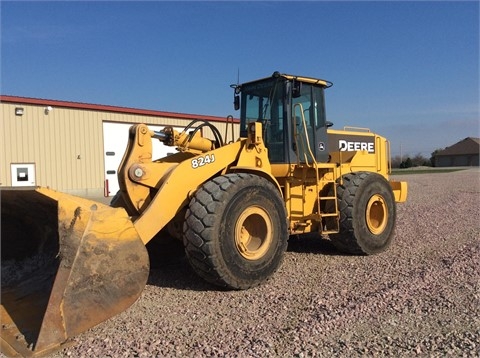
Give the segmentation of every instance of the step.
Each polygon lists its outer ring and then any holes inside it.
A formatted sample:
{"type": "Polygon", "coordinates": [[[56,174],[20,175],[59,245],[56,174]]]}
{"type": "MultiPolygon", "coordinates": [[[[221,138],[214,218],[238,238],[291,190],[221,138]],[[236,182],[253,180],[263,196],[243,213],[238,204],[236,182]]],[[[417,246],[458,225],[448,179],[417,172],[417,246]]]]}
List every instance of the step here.
{"type": "Polygon", "coordinates": [[[339,230],[322,230],[322,232],[320,233],[325,234],[335,234],[339,232],[339,230]]]}
{"type": "Polygon", "coordinates": [[[320,197],[320,200],[335,200],[338,198],[335,196],[323,196],[325,197],[320,197]]]}
{"type": "Polygon", "coordinates": [[[322,213],[321,215],[322,219],[324,217],[338,217],[339,215],[339,213],[322,213]]]}
{"type": "Polygon", "coordinates": [[[299,199],[304,199],[304,195],[296,194],[290,194],[290,198],[299,199]]]}

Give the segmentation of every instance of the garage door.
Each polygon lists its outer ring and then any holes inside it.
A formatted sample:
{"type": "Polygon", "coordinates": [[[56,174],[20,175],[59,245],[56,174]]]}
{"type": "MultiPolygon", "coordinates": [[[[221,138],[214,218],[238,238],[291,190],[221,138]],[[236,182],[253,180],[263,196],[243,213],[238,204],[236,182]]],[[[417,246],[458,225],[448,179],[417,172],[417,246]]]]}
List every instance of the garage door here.
{"type": "MultiPolygon", "coordinates": [[[[128,123],[117,123],[103,121],[103,127],[105,178],[105,196],[112,196],[116,194],[119,189],[119,186],[117,176],[117,171],[128,143],[128,137],[129,129],[132,124],[128,123]]],[[[153,140],[152,143],[153,154],[153,159],[158,159],[166,156],[170,154],[176,153],[175,147],[170,147],[157,140],[153,140]]],[[[158,131],[164,128],[165,126],[148,125],[151,130],[158,131]]],[[[176,130],[180,131],[184,128],[179,127],[175,127],[176,130]]]]}

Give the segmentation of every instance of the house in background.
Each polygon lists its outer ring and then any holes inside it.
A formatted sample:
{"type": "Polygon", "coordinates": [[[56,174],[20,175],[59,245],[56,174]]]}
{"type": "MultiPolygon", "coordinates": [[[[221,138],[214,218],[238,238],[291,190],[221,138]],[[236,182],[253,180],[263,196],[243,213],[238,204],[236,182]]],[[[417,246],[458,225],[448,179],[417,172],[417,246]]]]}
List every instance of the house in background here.
{"type": "Polygon", "coordinates": [[[437,167],[466,166],[479,166],[480,138],[468,137],[461,141],[436,153],[434,156],[434,166],[437,167]]]}

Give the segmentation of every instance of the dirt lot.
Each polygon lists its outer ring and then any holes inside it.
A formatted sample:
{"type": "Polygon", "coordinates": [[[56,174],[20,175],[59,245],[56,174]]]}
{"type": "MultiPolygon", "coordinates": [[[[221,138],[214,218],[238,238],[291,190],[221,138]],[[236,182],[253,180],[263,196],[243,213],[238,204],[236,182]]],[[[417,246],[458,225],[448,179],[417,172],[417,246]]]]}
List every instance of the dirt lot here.
{"type": "Polygon", "coordinates": [[[74,338],[75,345],[57,353],[52,357],[208,357],[212,356],[261,357],[399,356],[458,357],[479,357],[480,353],[480,175],[478,168],[458,172],[397,176],[393,179],[409,181],[409,197],[407,202],[397,206],[397,225],[395,241],[387,252],[373,256],[349,256],[338,253],[327,239],[291,238],[283,265],[271,280],[259,287],[245,291],[222,291],[200,280],[181,256],[171,256],[151,272],[148,284],[140,299],[124,313],[74,338]]]}

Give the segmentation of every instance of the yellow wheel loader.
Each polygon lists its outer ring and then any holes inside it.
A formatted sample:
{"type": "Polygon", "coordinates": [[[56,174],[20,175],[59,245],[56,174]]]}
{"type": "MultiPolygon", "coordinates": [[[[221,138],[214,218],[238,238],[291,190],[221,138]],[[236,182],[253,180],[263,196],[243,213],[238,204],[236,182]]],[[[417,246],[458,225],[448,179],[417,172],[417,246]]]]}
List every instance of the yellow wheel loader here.
{"type": "Polygon", "coordinates": [[[240,138],[228,140],[210,123],[195,120],[180,133],[169,127],[155,133],[143,124],[131,126],[129,133],[129,142],[118,172],[120,190],[109,206],[43,188],[32,190],[1,190],[2,289],[1,294],[1,351],[9,356],[40,356],[62,348],[74,336],[127,309],[141,295],[149,274],[149,258],[145,245],[162,230],[183,241],[187,259],[199,276],[214,284],[231,289],[245,289],[262,283],[277,270],[282,261],[289,235],[309,233],[328,234],[334,245],[344,253],[373,254],[384,251],[393,239],[397,203],[407,200],[407,183],[389,180],[389,141],[363,128],[331,129],[332,123],[326,120],[324,90],[333,84],[325,80],[275,73],[270,77],[234,86],[234,109],[240,109],[240,138]],[[156,160],[152,160],[152,143],[155,139],[178,149],[175,154],[156,160]]]}

